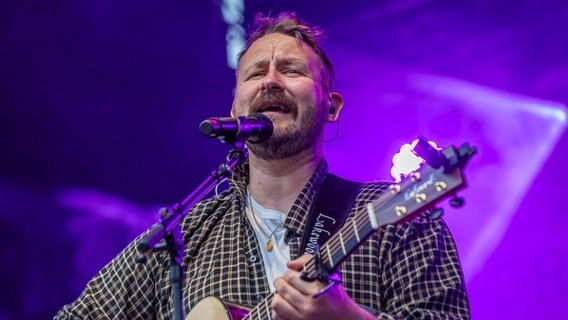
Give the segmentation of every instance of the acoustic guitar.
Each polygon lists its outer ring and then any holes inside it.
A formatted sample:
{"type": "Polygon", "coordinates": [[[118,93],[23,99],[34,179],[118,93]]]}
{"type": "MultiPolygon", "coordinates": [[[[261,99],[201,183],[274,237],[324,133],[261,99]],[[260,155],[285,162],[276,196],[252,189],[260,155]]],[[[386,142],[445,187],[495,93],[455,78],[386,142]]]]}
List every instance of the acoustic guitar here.
{"type": "MultiPolygon", "coordinates": [[[[418,170],[408,175],[399,183],[389,185],[389,191],[374,201],[368,204],[365,210],[357,213],[352,219],[347,221],[320,249],[319,266],[313,256],[303,267],[303,275],[313,279],[317,274],[317,270],[323,270],[328,273],[332,272],[371,235],[384,225],[400,223],[412,220],[423,214],[431,215],[435,219],[440,218],[442,210],[434,206],[444,199],[453,196],[450,204],[455,207],[460,207],[464,201],[455,194],[467,186],[463,172],[465,165],[476,150],[466,143],[457,149],[452,146],[441,151],[438,158],[425,164],[418,170]]],[[[250,308],[229,302],[216,297],[207,297],[197,303],[187,316],[185,320],[271,320],[271,312],[270,305],[276,293],[271,293],[261,302],[255,306],[250,308]]]]}

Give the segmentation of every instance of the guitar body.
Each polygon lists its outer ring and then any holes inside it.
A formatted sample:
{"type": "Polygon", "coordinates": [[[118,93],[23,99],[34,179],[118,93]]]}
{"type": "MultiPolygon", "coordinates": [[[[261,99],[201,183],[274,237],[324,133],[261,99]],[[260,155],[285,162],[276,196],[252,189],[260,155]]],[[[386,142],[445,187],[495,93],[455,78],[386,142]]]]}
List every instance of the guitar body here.
{"type": "Polygon", "coordinates": [[[198,302],[192,309],[185,319],[186,320],[241,320],[247,315],[251,308],[249,308],[214,297],[207,297],[198,302]]]}

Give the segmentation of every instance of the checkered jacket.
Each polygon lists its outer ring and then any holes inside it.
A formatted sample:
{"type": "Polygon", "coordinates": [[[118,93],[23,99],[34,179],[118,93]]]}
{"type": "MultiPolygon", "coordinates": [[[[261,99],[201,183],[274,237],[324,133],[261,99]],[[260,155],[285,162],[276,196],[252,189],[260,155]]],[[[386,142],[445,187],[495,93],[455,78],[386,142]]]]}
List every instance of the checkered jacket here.
{"type": "MultiPolygon", "coordinates": [[[[469,319],[469,305],[459,260],[454,241],[443,220],[420,219],[420,228],[412,228],[407,224],[383,226],[342,264],[342,280],[348,294],[359,304],[378,311],[377,319],[469,319]]],[[[248,181],[248,168],[246,164],[235,170],[230,181],[230,188],[218,195],[195,205],[184,218],[181,225],[185,246],[183,265],[185,269],[183,287],[186,315],[196,303],[208,296],[215,296],[241,304],[253,306],[263,300],[269,291],[260,249],[254,231],[245,214],[245,198],[248,181]]],[[[171,287],[168,276],[169,258],[166,253],[155,253],[146,264],[136,264],[138,237],[91,280],[81,294],[73,303],[66,305],[56,314],[55,319],[170,319],[172,312],[171,287]]],[[[311,178],[299,195],[286,218],[284,224],[292,258],[300,256],[300,244],[312,201],[321,181],[327,173],[327,163],[322,160],[311,178]]],[[[349,217],[364,209],[366,204],[380,195],[389,184],[380,182],[365,183],[356,199],[349,217]]]]}

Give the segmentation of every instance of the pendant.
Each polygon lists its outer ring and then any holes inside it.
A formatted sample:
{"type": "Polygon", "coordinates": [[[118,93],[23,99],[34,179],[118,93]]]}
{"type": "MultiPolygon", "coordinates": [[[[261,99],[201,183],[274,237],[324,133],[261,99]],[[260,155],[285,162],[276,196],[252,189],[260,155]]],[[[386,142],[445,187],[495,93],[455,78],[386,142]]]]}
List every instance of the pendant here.
{"type": "Polygon", "coordinates": [[[271,237],[267,242],[266,241],[265,247],[268,252],[271,252],[273,248],[273,245],[271,237]]]}

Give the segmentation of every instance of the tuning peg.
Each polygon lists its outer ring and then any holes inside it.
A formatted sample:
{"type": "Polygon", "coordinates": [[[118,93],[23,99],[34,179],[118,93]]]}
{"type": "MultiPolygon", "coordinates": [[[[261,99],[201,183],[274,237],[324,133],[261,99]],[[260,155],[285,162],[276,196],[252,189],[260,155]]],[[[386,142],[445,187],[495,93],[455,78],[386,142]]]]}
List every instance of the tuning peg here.
{"type": "Polygon", "coordinates": [[[445,159],[440,151],[433,147],[424,137],[420,136],[416,145],[412,150],[416,155],[425,160],[428,165],[436,169],[444,165],[445,159]]]}
{"type": "Polygon", "coordinates": [[[441,208],[437,208],[433,210],[430,215],[431,219],[436,220],[440,219],[443,215],[444,214],[444,210],[441,208]]]}
{"type": "Polygon", "coordinates": [[[456,196],[454,196],[450,201],[450,205],[455,208],[459,208],[463,206],[464,204],[464,198],[456,196]]]}

